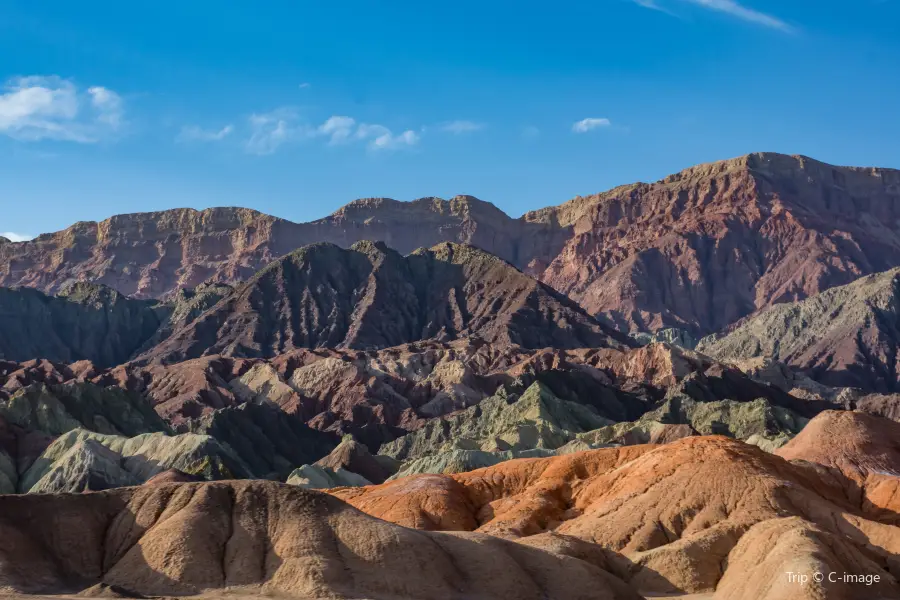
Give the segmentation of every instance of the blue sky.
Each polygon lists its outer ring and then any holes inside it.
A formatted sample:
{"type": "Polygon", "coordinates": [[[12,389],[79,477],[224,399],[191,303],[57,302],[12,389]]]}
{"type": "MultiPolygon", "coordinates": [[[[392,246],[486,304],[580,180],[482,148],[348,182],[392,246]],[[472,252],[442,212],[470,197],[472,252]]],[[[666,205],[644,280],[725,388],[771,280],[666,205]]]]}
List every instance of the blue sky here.
{"type": "Polygon", "coordinates": [[[0,1],[0,231],[26,236],[61,229],[78,220],[100,220],[113,214],[180,207],[247,206],[297,221],[318,219],[356,197],[387,196],[405,200],[431,195],[473,194],[514,215],[637,180],[651,181],[694,164],[759,151],[801,153],[833,163],[900,167],[900,2],[893,0],[611,0],[553,2],[461,0],[452,3],[390,2],[217,2],[0,1]]]}

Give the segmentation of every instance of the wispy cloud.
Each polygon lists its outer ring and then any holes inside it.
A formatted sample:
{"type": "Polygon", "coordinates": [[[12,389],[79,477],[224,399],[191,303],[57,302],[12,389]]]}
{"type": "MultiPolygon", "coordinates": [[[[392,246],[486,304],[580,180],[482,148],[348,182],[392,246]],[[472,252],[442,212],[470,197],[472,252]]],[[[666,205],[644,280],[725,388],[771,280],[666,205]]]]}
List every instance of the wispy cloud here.
{"type": "Polygon", "coordinates": [[[299,84],[299,89],[306,89],[311,87],[311,84],[308,82],[304,82],[299,84]]]}
{"type": "Polygon", "coordinates": [[[35,237],[30,235],[11,232],[0,232],[0,237],[6,238],[10,241],[15,242],[29,241],[35,237]]]}
{"type": "Polygon", "coordinates": [[[290,109],[280,109],[271,113],[255,114],[250,117],[251,136],[246,143],[247,151],[254,154],[271,154],[284,144],[290,142],[317,139],[326,139],[329,145],[338,145],[364,142],[372,151],[397,149],[414,146],[421,140],[419,134],[412,130],[407,130],[395,135],[386,125],[361,123],[352,117],[337,115],[330,117],[318,126],[311,126],[300,121],[296,113],[290,109]]]}
{"type": "Polygon", "coordinates": [[[249,119],[251,134],[245,145],[247,151],[253,154],[264,155],[274,153],[280,146],[294,138],[299,137],[301,133],[308,136],[308,132],[294,124],[297,115],[290,109],[279,109],[273,112],[251,115],[249,119]]]}
{"type": "Polygon", "coordinates": [[[331,144],[337,144],[345,142],[349,140],[357,126],[355,119],[347,116],[332,116],[319,126],[317,130],[319,134],[329,138],[331,144]]]}
{"type": "Polygon", "coordinates": [[[586,118],[573,124],[572,131],[576,133],[585,133],[595,129],[608,127],[611,125],[611,121],[606,118],[586,118]]]}
{"type": "Polygon", "coordinates": [[[184,126],[175,141],[184,142],[211,142],[220,141],[224,139],[232,133],[234,129],[233,125],[229,124],[218,130],[206,130],[197,126],[184,126]]]}
{"type": "Polygon", "coordinates": [[[396,149],[414,146],[420,141],[420,136],[414,131],[408,130],[396,135],[392,133],[390,129],[381,125],[376,125],[360,124],[356,134],[357,139],[364,140],[369,140],[369,148],[373,150],[383,150],[396,149]]]}
{"type": "Polygon", "coordinates": [[[466,120],[456,120],[440,125],[439,130],[456,135],[459,135],[479,131],[485,128],[485,124],[466,120]]]}
{"type": "MultiPolygon", "coordinates": [[[[718,12],[727,14],[745,21],[790,33],[795,31],[794,27],[778,17],[747,7],[736,0],[672,0],[691,4],[718,12]]],[[[645,8],[672,13],[660,0],[631,0],[637,4],[645,8]]]]}
{"type": "Polygon", "coordinates": [[[6,84],[4,93],[0,94],[0,133],[21,141],[59,140],[83,143],[93,143],[109,137],[123,127],[123,99],[115,92],[105,87],[95,86],[82,91],[71,81],[55,76],[31,76],[11,79],[6,84]]]}

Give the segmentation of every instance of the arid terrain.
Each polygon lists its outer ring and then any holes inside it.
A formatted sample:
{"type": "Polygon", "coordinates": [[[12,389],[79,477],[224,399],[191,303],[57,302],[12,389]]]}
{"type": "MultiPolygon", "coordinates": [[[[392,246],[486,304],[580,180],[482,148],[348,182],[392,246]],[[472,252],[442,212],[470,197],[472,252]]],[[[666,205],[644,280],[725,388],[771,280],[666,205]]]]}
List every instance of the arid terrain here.
{"type": "Polygon", "coordinates": [[[624,600],[659,597],[725,600],[845,600],[900,597],[900,170],[829,166],[806,157],[756,154],[685,170],[655,183],[628,185],[513,218],[479,199],[359,200],[316,222],[298,224],[240,207],[120,215],[20,242],[0,238],[0,533],[0,598],[316,598],[394,600],[624,600]]]}

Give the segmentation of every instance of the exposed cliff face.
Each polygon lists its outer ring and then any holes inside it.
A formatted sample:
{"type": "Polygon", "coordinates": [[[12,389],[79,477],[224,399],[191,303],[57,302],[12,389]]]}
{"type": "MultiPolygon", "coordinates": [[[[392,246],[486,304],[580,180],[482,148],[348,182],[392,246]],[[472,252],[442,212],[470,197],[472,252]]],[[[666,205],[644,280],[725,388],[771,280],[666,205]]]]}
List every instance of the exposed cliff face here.
{"type": "Polygon", "coordinates": [[[129,295],[141,298],[160,298],[182,288],[192,288],[208,280],[231,283],[246,279],[269,262],[300,247],[317,242],[328,242],[347,247],[361,240],[380,240],[404,254],[445,241],[473,244],[514,263],[521,253],[528,255],[556,242],[550,227],[516,221],[492,205],[465,195],[449,200],[426,198],[407,203],[384,198],[358,199],[318,222],[299,224],[244,208],[180,209],[153,213],[118,215],[101,222],[80,222],[61,232],[43,235],[30,242],[0,244],[0,286],[31,286],[52,293],[73,279],[105,284],[129,295]]]}
{"type": "Polygon", "coordinates": [[[450,340],[473,336],[492,344],[530,348],[552,347],[561,348],[627,346],[630,340],[589,317],[578,305],[496,257],[473,247],[447,243],[405,257],[379,243],[360,242],[347,251],[329,243],[304,247],[274,262],[222,299],[218,304],[141,357],[142,361],[175,362],[207,355],[270,357],[299,348],[339,348],[380,349],[426,339],[450,340]]]}
{"type": "Polygon", "coordinates": [[[737,324],[730,333],[720,338],[711,337],[702,343],[698,350],[722,360],[740,361],[757,357],[768,357],[809,373],[814,378],[829,385],[855,387],[877,392],[900,392],[900,365],[897,360],[900,349],[900,269],[893,270],[863,278],[848,285],[834,288],[800,302],[774,306],[737,324]]]}
{"type": "Polygon", "coordinates": [[[405,203],[387,199],[358,200],[319,221],[301,225],[245,209],[178,210],[113,217],[100,223],[79,223],[62,232],[43,235],[30,242],[0,244],[0,285],[25,285],[53,292],[72,279],[103,283],[135,297],[162,297],[209,280],[232,283],[249,278],[258,268],[303,245],[324,241],[347,247],[360,240],[382,240],[403,254],[444,241],[471,244],[497,255],[580,302],[590,312],[601,314],[620,327],[633,330],[679,327],[695,336],[710,333],[773,303],[796,300],[900,264],[900,170],[834,167],[811,159],[769,153],[694,167],[655,183],[628,185],[512,219],[491,205],[467,196],[446,201],[430,198],[405,203]]]}
{"type": "Polygon", "coordinates": [[[163,314],[153,308],[154,303],[128,298],[108,287],[84,283],[76,283],[65,288],[56,296],[47,296],[40,292],[26,288],[10,289],[0,288],[0,358],[17,361],[39,358],[62,362],[89,360],[99,366],[111,366],[124,362],[152,337],[164,318],[163,314]]]}
{"type": "Polygon", "coordinates": [[[683,328],[696,335],[718,330],[746,315],[774,303],[795,300],[900,263],[900,230],[895,225],[900,214],[900,171],[835,167],[806,158],[769,154],[756,154],[732,160],[694,167],[656,183],[627,186],[596,196],[576,199],[561,206],[525,215],[527,221],[556,222],[573,228],[572,236],[542,274],[542,280],[581,302],[589,311],[603,314],[622,327],[654,329],[666,326],[683,328]]]}

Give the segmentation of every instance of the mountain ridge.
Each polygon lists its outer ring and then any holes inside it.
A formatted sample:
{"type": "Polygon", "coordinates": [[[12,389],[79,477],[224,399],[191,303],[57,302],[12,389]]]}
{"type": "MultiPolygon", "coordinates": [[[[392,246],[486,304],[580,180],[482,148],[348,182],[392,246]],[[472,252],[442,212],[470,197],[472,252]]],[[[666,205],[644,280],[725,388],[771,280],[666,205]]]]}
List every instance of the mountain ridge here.
{"type": "Polygon", "coordinates": [[[382,241],[404,254],[445,241],[471,244],[498,256],[568,296],[621,329],[642,332],[677,326],[699,337],[773,304],[802,298],[900,263],[900,170],[833,166],[804,156],[758,153],[691,167],[652,183],[629,184],[513,217],[489,203],[467,195],[444,200],[428,196],[407,203],[382,197],[357,199],[321,219],[302,224],[242,208],[189,209],[115,216],[99,223],[81,222],[61,232],[41,235],[33,241],[0,244],[0,285],[24,285],[52,292],[73,279],[101,283],[138,298],[160,298],[207,281],[231,283],[248,279],[257,269],[300,246],[322,241],[346,247],[364,239],[382,241]]]}

